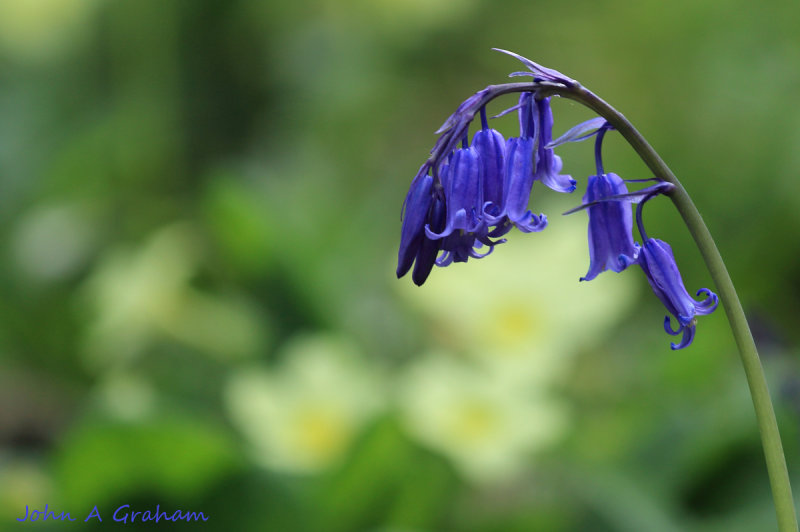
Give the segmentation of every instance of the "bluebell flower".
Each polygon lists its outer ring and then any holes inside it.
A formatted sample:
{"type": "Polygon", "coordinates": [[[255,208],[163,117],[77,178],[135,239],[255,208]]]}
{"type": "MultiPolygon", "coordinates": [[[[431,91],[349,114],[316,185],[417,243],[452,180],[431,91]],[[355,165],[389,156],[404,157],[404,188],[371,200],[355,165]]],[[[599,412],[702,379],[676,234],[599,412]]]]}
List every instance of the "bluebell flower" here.
{"type": "Polygon", "coordinates": [[[481,258],[492,252],[493,246],[504,241],[491,241],[489,231],[489,227],[481,215],[484,203],[483,198],[483,166],[479,151],[474,147],[457,149],[441,175],[446,204],[446,221],[443,228],[437,231],[430,223],[424,229],[426,237],[431,240],[442,239],[441,248],[445,253],[437,259],[436,264],[443,267],[453,262],[465,262],[470,258],[481,258]],[[485,252],[478,252],[485,245],[490,248],[485,252]]]}
{"type": "Polygon", "coordinates": [[[586,276],[579,279],[588,281],[593,279],[601,272],[609,269],[619,273],[636,260],[638,253],[638,247],[633,240],[633,219],[630,204],[628,200],[610,201],[600,201],[607,198],[629,193],[624,180],[614,173],[589,176],[586,193],[583,198],[584,205],[591,204],[587,209],[589,218],[588,234],[590,258],[590,266],[586,276]]]}
{"type": "Polygon", "coordinates": [[[565,214],[586,208],[589,216],[588,237],[590,257],[590,267],[585,277],[579,280],[591,280],[605,270],[620,272],[636,261],[639,246],[633,242],[633,221],[630,204],[641,194],[654,194],[662,189],[652,187],[641,192],[629,194],[625,181],[615,173],[605,173],[602,160],[602,145],[606,132],[612,128],[604,119],[593,119],[573,127],[555,141],[548,142],[549,147],[567,142],[576,142],[596,136],[595,149],[595,158],[597,174],[589,177],[582,206],[565,214]]]}
{"type": "Polygon", "coordinates": [[[424,164],[415,178],[407,195],[404,205],[403,222],[401,232],[401,241],[398,256],[397,277],[401,277],[408,272],[416,257],[424,234],[424,228],[428,221],[428,214],[432,201],[432,190],[433,178],[427,174],[427,164],[424,164]]]}
{"type": "MultiPolygon", "coordinates": [[[[421,286],[425,281],[429,275],[436,261],[442,246],[441,240],[431,240],[424,236],[423,237],[416,256],[416,261],[412,275],[412,280],[416,285],[421,286]]],[[[438,231],[444,228],[446,220],[446,213],[445,200],[441,194],[435,194],[427,218],[429,226],[438,231]]]]}
{"type": "Polygon", "coordinates": [[[505,198],[506,142],[502,135],[497,131],[488,127],[485,109],[481,109],[482,129],[475,133],[471,146],[477,151],[482,167],[483,200],[482,215],[487,227],[495,226],[495,228],[488,231],[488,236],[493,238],[502,236],[510,230],[512,224],[505,215],[501,213],[505,198]]]}
{"type": "Polygon", "coordinates": [[[433,177],[427,174],[429,166],[426,162],[421,168],[413,182],[405,201],[403,223],[401,233],[401,241],[398,255],[397,278],[403,277],[414,263],[412,278],[416,284],[421,285],[429,274],[441,247],[440,241],[428,239],[425,234],[425,227],[429,226],[437,230],[444,229],[444,201],[442,195],[435,190],[433,177]]]}
{"type": "Polygon", "coordinates": [[[696,295],[704,294],[706,298],[701,301],[697,301],[689,295],[685,287],[675,261],[671,248],[667,243],[657,239],[647,239],[640,251],[638,262],[641,266],[654,292],[677,321],[677,330],[672,329],[670,316],[665,316],[664,327],[666,332],[672,335],[682,334],[682,338],[679,344],[671,343],[672,350],[683,348],[691,344],[695,336],[696,324],[696,316],[711,314],[718,306],[718,296],[706,288],[700,289],[696,295]]]}
{"type": "Polygon", "coordinates": [[[533,97],[530,93],[522,93],[516,107],[519,111],[520,137],[509,138],[505,144],[505,165],[503,173],[502,200],[492,199],[484,203],[483,215],[487,225],[497,225],[497,231],[507,230],[513,225],[523,232],[539,232],[547,226],[547,218],[543,214],[538,216],[527,209],[535,177],[536,144],[538,140],[538,121],[536,117],[537,109],[533,97]]]}
{"type": "Polygon", "coordinates": [[[471,146],[476,150],[482,167],[483,183],[483,195],[484,205],[488,203],[496,205],[502,204],[504,197],[505,146],[506,142],[502,135],[494,129],[484,128],[475,133],[471,146]]]}
{"type": "Polygon", "coordinates": [[[540,181],[553,190],[564,193],[570,193],[576,189],[576,181],[568,175],[559,174],[563,166],[561,158],[553,152],[554,144],[552,138],[553,117],[549,98],[536,99],[532,93],[521,93],[518,104],[500,114],[501,115],[516,109],[519,115],[520,138],[533,138],[535,147],[534,160],[535,164],[534,179],[540,181]]]}
{"type": "Polygon", "coordinates": [[[445,237],[458,230],[469,232],[474,232],[482,225],[482,219],[478,216],[483,204],[482,185],[482,168],[478,151],[470,147],[456,150],[441,177],[447,200],[447,220],[445,228],[438,233],[429,226],[424,229],[429,239],[437,239],[445,237]]]}
{"type": "Polygon", "coordinates": [[[535,179],[540,181],[550,188],[558,192],[570,193],[576,189],[576,181],[568,175],[559,174],[562,168],[562,159],[554,153],[552,147],[548,147],[552,140],[553,115],[550,105],[550,97],[536,100],[537,111],[535,115],[538,122],[538,130],[537,155],[535,179]]]}
{"type": "Polygon", "coordinates": [[[534,214],[528,209],[528,205],[534,180],[533,162],[534,144],[534,138],[511,138],[506,141],[504,181],[504,197],[500,205],[488,201],[484,207],[484,217],[487,223],[501,227],[503,223],[512,224],[524,232],[537,232],[543,230],[547,224],[547,217],[542,214],[538,216],[534,214]]]}
{"type": "MultiPolygon", "coordinates": [[[[543,230],[547,224],[547,218],[544,214],[536,215],[528,209],[528,205],[534,181],[533,159],[534,155],[534,138],[509,138],[506,143],[506,162],[504,188],[505,192],[501,213],[522,232],[537,232],[543,230]]],[[[491,217],[486,216],[493,224],[497,217],[491,217]]]]}
{"type": "Polygon", "coordinates": [[[695,336],[697,315],[706,315],[711,313],[718,307],[718,296],[705,287],[697,291],[696,296],[703,294],[707,297],[703,301],[698,301],[691,297],[685,287],[671,248],[667,243],[661,240],[648,237],[644,228],[642,214],[644,204],[657,195],[668,192],[674,188],[672,184],[665,182],[659,182],[652,186],[628,196],[633,197],[643,194],[636,213],[637,226],[645,244],[640,248],[637,261],[644,272],[653,291],[669,312],[677,321],[677,329],[672,329],[670,315],[665,317],[664,328],[667,333],[673,336],[683,334],[679,344],[671,343],[672,350],[681,349],[691,344],[695,336]]]}

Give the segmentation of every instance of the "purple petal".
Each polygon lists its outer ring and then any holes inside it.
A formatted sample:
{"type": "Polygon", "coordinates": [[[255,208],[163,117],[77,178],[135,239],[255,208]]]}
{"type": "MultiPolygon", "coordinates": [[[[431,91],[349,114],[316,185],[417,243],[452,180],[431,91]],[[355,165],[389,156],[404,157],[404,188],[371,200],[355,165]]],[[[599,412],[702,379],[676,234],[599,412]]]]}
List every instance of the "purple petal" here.
{"type": "Polygon", "coordinates": [[[548,97],[535,102],[538,112],[534,114],[538,120],[537,132],[539,137],[537,145],[537,158],[535,179],[541,181],[550,188],[559,192],[570,193],[576,189],[576,181],[568,175],[561,175],[562,161],[551,149],[545,147],[550,143],[552,136],[553,116],[548,97]]]}
{"type": "Polygon", "coordinates": [[[483,171],[483,195],[484,203],[489,202],[500,204],[503,199],[503,186],[505,163],[505,140],[499,132],[493,129],[477,131],[473,137],[472,146],[478,154],[483,171]]]}
{"type": "Polygon", "coordinates": [[[434,232],[428,225],[425,229],[426,236],[431,239],[443,238],[458,230],[472,232],[482,223],[479,214],[484,204],[482,194],[482,168],[478,152],[473,147],[456,150],[451,161],[448,166],[448,172],[444,178],[447,202],[447,223],[445,228],[439,233],[434,232]]]}
{"type": "Polygon", "coordinates": [[[397,277],[401,277],[408,272],[418,252],[423,235],[423,231],[431,204],[432,198],[431,194],[433,179],[429,174],[413,183],[406,200],[405,213],[401,233],[401,240],[398,258],[397,277]]]}
{"type": "Polygon", "coordinates": [[[718,296],[707,288],[702,288],[696,292],[697,297],[704,293],[707,297],[707,298],[701,302],[695,304],[696,314],[705,315],[710,314],[717,308],[719,301],[718,296]]]}
{"type": "Polygon", "coordinates": [[[683,335],[680,344],[671,343],[670,345],[672,350],[677,350],[682,349],[689,346],[693,341],[695,336],[696,328],[694,324],[689,325],[682,327],[683,335]]]}
{"type": "Polygon", "coordinates": [[[506,161],[505,178],[505,191],[504,212],[513,223],[520,220],[525,216],[534,180],[533,164],[534,142],[533,138],[512,138],[507,140],[505,156],[506,161]]]}
{"type": "Polygon", "coordinates": [[[677,330],[673,330],[671,324],[671,320],[670,316],[665,316],[664,323],[664,329],[666,333],[675,336],[681,333],[683,327],[681,325],[677,330]]]}
{"type": "Polygon", "coordinates": [[[530,137],[537,138],[538,129],[538,121],[537,119],[538,109],[534,102],[534,97],[532,93],[526,92],[520,95],[517,107],[518,111],[518,116],[520,131],[520,136],[525,138],[530,137]]]}
{"type": "MultiPolygon", "coordinates": [[[[416,285],[421,286],[425,281],[429,275],[434,265],[441,246],[441,240],[432,240],[423,237],[417,254],[412,275],[412,280],[416,285]]],[[[445,203],[443,199],[437,198],[433,200],[428,219],[429,224],[435,231],[441,231],[444,227],[446,219],[446,214],[445,203]]]]}

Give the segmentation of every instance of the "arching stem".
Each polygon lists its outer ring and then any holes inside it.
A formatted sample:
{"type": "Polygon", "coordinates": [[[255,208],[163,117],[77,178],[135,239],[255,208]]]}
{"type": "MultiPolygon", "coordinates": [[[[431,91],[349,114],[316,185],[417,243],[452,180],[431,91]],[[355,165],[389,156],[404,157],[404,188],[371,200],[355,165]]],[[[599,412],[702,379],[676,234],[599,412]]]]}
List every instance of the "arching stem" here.
{"type": "Polygon", "coordinates": [[[675,186],[668,194],[687,226],[701,253],[718,291],[738,347],[754,406],[767,466],[780,532],[797,532],[798,528],[791,488],[778,427],[766,380],[755,343],[735,288],[717,247],[697,208],[679,181],[652,147],[623,115],[590,91],[581,86],[569,87],[554,85],[540,90],[541,95],[558,95],[578,102],[590,108],[614,126],[628,142],[657,178],[671,183],[675,186]]]}

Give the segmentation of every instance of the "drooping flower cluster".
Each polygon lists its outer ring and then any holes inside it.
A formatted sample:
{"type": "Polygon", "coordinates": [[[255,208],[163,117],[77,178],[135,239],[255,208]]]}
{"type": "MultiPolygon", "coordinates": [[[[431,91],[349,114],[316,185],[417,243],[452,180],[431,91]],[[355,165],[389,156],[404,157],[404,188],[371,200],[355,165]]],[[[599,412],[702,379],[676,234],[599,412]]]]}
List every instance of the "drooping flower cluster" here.
{"type": "Polygon", "coordinates": [[[562,162],[546,145],[551,137],[552,115],[548,99],[536,100],[531,92],[523,92],[515,109],[519,116],[519,136],[506,139],[496,130],[488,127],[483,90],[465,101],[443,126],[444,133],[435,146],[431,158],[423,164],[413,182],[405,202],[397,275],[403,276],[414,266],[412,277],[417,285],[424,283],[434,265],[445,266],[453,262],[465,262],[470,258],[482,258],[493,251],[494,246],[505,241],[502,237],[514,226],[524,232],[539,232],[547,226],[547,218],[528,209],[533,184],[537,179],[558,192],[572,192],[575,188],[575,181],[569,176],[560,174],[562,162]],[[468,124],[477,111],[481,116],[481,129],[475,133],[470,144],[468,137],[468,124]]]}
{"type": "MultiPolygon", "coordinates": [[[[603,137],[613,127],[602,118],[596,118],[575,126],[558,139],[552,142],[553,119],[549,97],[539,94],[535,84],[520,95],[518,104],[502,114],[516,109],[519,117],[519,136],[506,139],[497,131],[488,127],[486,104],[503,92],[492,86],[478,92],[462,103],[437,132],[441,134],[428,159],[419,170],[406,197],[397,272],[400,278],[413,268],[412,280],[422,286],[434,265],[443,266],[489,255],[513,226],[526,233],[542,231],[547,225],[547,216],[534,214],[528,206],[534,182],[539,181],[556,192],[571,193],[576,189],[576,180],[561,173],[562,161],[552,150],[561,144],[595,137],[596,175],[589,176],[582,205],[572,211],[587,210],[589,218],[588,231],[590,266],[582,280],[590,281],[606,269],[619,273],[635,263],[641,267],[654,292],[677,322],[677,330],[672,329],[670,317],[666,317],[664,327],[670,335],[683,335],[679,344],[670,344],[674,350],[688,346],[694,338],[697,315],[713,313],[718,303],[717,295],[705,288],[696,293],[707,297],[698,303],[686,291],[670,246],[661,240],[647,238],[642,221],[642,207],[649,199],[672,190],[672,184],[654,178],[655,184],[635,192],[629,192],[626,181],[617,175],[604,172],[601,153],[603,137]],[[645,244],[634,243],[631,206],[637,202],[637,226],[645,244]],[[482,126],[469,141],[469,125],[479,112],[482,126]]],[[[500,50],[521,60],[530,71],[511,74],[532,76],[536,83],[575,87],[577,82],[510,52],[500,50]]]]}

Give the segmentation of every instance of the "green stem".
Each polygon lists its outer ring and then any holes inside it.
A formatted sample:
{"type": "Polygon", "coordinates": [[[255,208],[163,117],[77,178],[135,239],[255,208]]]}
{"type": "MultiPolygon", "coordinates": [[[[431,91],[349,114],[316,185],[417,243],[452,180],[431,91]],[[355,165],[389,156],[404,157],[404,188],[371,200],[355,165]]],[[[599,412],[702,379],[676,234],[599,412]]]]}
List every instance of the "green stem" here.
{"type": "Polygon", "coordinates": [[[741,357],[755,410],[765,456],[777,517],[779,532],[797,532],[798,528],[790,483],[778,427],[762,365],[743,309],[729,274],[716,245],[698,210],[682,185],[660,157],[644,138],[626,118],[607,103],[582,86],[568,87],[553,85],[543,89],[540,93],[557,95],[574,100],[588,107],[604,118],[621,133],[657,178],[671,183],[676,186],[669,194],[672,200],[690,231],[710,272],[727,315],[741,357]]]}

